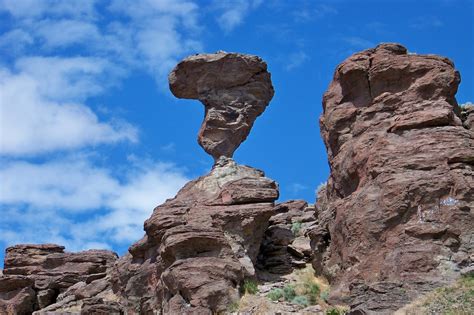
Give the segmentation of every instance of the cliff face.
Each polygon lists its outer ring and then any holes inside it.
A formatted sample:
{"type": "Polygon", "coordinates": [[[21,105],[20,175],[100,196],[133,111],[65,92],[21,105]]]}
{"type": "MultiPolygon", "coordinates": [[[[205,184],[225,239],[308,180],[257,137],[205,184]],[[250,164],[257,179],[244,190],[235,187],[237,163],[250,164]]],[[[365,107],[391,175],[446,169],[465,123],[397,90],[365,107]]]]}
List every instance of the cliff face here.
{"type": "Polygon", "coordinates": [[[330,278],[334,288],[332,299],[351,303],[352,309],[370,312],[391,312],[420,294],[449,282],[459,275],[460,270],[473,264],[474,236],[474,135],[467,112],[463,117],[454,97],[461,78],[448,58],[429,55],[408,54],[406,48],[397,44],[383,44],[353,55],[337,67],[333,80],[323,98],[324,111],[320,119],[321,133],[327,148],[331,172],[327,185],[318,198],[318,225],[311,233],[315,269],[330,278]]]}

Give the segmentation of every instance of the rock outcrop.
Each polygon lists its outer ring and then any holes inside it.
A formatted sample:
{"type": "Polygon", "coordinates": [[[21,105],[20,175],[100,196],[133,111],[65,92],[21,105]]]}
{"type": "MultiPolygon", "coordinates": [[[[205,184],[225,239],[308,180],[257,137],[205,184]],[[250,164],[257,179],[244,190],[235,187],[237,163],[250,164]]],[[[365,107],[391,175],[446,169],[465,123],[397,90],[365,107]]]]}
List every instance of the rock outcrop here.
{"type": "Polygon", "coordinates": [[[312,229],[315,222],[315,210],[313,206],[308,206],[307,202],[303,200],[291,200],[276,205],[274,209],[275,214],[269,220],[269,225],[265,232],[258,257],[258,267],[260,271],[259,277],[263,279],[271,278],[275,275],[282,275],[291,273],[296,268],[306,267],[306,263],[310,262],[313,254],[310,245],[310,240],[307,232],[312,229]]]}
{"type": "Polygon", "coordinates": [[[323,98],[324,112],[320,120],[321,133],[327,148],[331,172],[326,189],[320,192],[317,205],[318,225],[311,233],[312,245],[315,252],[314,267],[330,279],[333,286],[332,300],[350,303],[354,313],[390,313],[418,295],[449,282],[458,276],[461,270],[473,264],[474,242],[474,134],[465,117],[463,125],[459,108],[455,98],[460,76],[449,59],[432,55],[409,54],[404,46],[396,44],[382,44],[374,48],[353,55],[337,67],[333,80],[323,98]]]}
{"type": "Polygon", "coordinates": [[[59,296],[78,284],[93,287],[107,277],[107,272],[118,258],[115,253],[105,250],[92,250],[75,253],[64,252],[64,247],[52,244],[43,245],[19,245],[10,247],[6,250],[5,263],[3,273],[0,277],[0,314],[30,314],[36,310],[43,309],[57,302],[59,296]]]}
{"type": "Polygon", "coordinates": [[[44,245],[36,246],[22,245],[8,249],[5,264],[5,274],[0,279],[0,312],[8,314],[26,313],[45,314],[49,313],[102,314],[212,314],[225,312],[231,304],[239,299],[244,280],[257,277],[255,267],[261,243],[270,218],[274,213],[274,202],[279,196],[278,185],[272,180],[265,177],[262,171],[246,166],[239,165],[231,159],[233,152],[247,136],[255,120],[264,110],[273,96],[273,88],[264,62],[259,57],[239,54],[216,53],[189,57],[179,64],[170,75],[170,87],[177,97],[200,99],[206,106],[206,115],[199,136],[199,142],[216,160],[210,173],[186,184],[174,198],[155,208],[152,215],[144,224],[146,235],[129,248],[129,253],[117,260],[115,255],[106,251],[94,251],[72,254],[63,252],[64,248],[56,245],[44,245]]]}
{"type": "Polygon", "coordinates": [[[139,310],[142,314],[158,309],[171,314],[208,314],[226,311],[230,304],[239,298],[239,288],[245,279],[255,277],[255,265],[258,252],[269,219],[274,212],[274,200],[278,198],[278,188],[275,182],[265,177],[262,171],[239,165],[229,159],[220,159],[209,174],[189,183],[178,193],[176,197],[157,207],[150,218],[145,223],[146,237],[130,248],[130,253],[118,262],[114,284],[122,300],[128,303],[127,310],[139,310]]]}
{"type": "Polygon", "coordinates": [[[264,111],[274,94],[270,74],[267,70],[267,65],[262,59],[256,56],[222,52],[211,54],[200,54],[188,57],[179,63],[169,75],[170,88],[175,97],[200,100],[205,105],[205,117],[199,132],[198,141],[205,151],[216,159],[222,156],[231,158],[239,145],[246,139],[255,120],[264,111]]]}

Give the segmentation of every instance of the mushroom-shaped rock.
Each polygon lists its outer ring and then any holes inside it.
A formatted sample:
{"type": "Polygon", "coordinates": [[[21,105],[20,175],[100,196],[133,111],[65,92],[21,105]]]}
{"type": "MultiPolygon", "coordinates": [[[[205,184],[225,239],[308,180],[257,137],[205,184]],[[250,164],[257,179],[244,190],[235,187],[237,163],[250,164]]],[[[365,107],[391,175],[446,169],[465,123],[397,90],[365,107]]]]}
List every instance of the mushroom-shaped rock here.
{"type": "Polygon", "coordinates": [[[255,120],[265,109],[274,95],[274,91],[271,81],[271,77],[265,62],[257,56],[234,53],[219,52],[212,54],[199,54],[188,57],[179,63],[172,71],[169,76],[169,82],[172,93],[179,98],[200,100],[205,105],[205,116],[198,137],[198,142],[208,154],[212,155],[216,161],[222,156],[231,158],[239,145],[246,139],[255,120]]]}

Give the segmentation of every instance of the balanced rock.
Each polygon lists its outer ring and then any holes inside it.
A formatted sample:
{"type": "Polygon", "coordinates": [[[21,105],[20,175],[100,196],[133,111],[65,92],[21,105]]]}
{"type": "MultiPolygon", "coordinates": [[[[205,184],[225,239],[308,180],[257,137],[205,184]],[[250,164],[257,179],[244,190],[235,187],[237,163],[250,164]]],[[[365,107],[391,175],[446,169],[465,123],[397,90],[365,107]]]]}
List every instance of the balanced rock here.
{"type": "Polygon", "coordinates": [[[256,56],[222,52],[211,54],[200,54],[188,57],[179,63],[169,75],[170,88],[175,97],[200,100],[205,105],[205,117],[199,132],[198,141],[207,153],[213,156],[215,160],[222,156],[231,158],[239,145],[246,139],[255,120],[265,109],[274,95],[270,74],[267,70],[267,65],[262,59],[256,56]]]}
{"type": "Polygon", "coordinates": [[[474,240],[474,134],[468,123],[462,123],[460,110],[455,98],[460,76],[449,59],[432,55],[409,54],[404,46],[396,44],[381,44],[375,48],[354,54],[337,67],[333,80],[323,98],[323,113],[320,120],[321,133],[327,148],[331,174],[317,206],[318,225],[310,232],[315,253],[313,264],[316,270],[326,275],[333,283],[332,301],[349,302],[354,312],[383,314],[392,312],[418,295],[448,283],[460,275],[460,269],[473,264],[474,240]]]}

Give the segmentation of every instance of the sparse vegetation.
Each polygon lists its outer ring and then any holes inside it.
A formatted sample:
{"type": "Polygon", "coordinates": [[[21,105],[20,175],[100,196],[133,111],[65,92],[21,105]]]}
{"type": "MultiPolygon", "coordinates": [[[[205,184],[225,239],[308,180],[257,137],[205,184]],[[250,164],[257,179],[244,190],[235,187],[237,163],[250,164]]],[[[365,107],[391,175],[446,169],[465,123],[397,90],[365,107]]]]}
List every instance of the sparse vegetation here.
{"type": "Polygon", "coordinates": [[[465,315],[472,314],[474,307],[474,275],[469,275],[461,278],[452,286],[441,288],[434,291],[432,296],[428,297],[423,306],[427,309],[427,313],[431,314],[432,312],[453,315],[465,315]]]}
{"type": "Polygon", "coordinates": [[[463,276],[452,285],[437,289],[431,292],[399,310],[395,314],[413,315],[436,314],[459,315],[465,315],[472,314],[472,310],[474,310],[474,275],[463,276]]]}
{"type": "Polygon", "coordinates": [[[293,281],[282,289],[273,289],[267,294],[267,298],[273,301],[284,300],[293,304],[302,306],[306,306],[320,304],[324,304],[327,298],[329,287],[326,282],[315,277],[313,268],[310,265],[305,268],[295,272],[293,281]]]}
{"type": "Polygon", "coordinates": [[[320,295],[320,299],[325,302],[327,302],[329,295],[329,290],[325,290],[321,292],[320,295]]]}
{"type": "Polygon", "coordinates": [[[308,306],[310,304],[307,297],[305,296],[299,295],[301,296],[295,296],[291,301],[291,303],[303,306],[308,306]]]}
{"type": "Polygon", "coordinates": [[[228,306],[227,311],[227,312],[232,313],[234,313],[238,311],[240,306],[239,303],[239,301],[235,301],[233,302],[228,306]]]}
{"type": "Polygon", "coordinates": [[[291,228],[292,233],[296,236],[298,236],[300,232],[302,227],[302,223],[300,222],[293,222],[291,228]]]}
{"type": "Polygon", "coordinates": [[[283,295],[286,301],[291,301],[296,295],[295,289],[293,285],[288,285],[283,288],[283,295]]]}
{"type": "Polygon", "coordinates": [[[327,310],[326,311],[326,315],[343,315],[347,313],[347,310],[343,308],[342,308],[333,307],[327,310]]]}
{"type": "Polygon", "coordinates": [[[267,295],[268,298],[273,301],[277,301],[283,297],[284,293],[284,291],[282,289],[278,288],[274,289],[272,289],[267,295]]]}
{"type": "Polygon", "coordinates": [[[247,279],[244,281],[243,288],[244,293],[249,294],[256,294],[258,291],[258,285],[256,281],[251,279],[247,279]]]}

